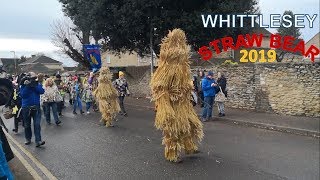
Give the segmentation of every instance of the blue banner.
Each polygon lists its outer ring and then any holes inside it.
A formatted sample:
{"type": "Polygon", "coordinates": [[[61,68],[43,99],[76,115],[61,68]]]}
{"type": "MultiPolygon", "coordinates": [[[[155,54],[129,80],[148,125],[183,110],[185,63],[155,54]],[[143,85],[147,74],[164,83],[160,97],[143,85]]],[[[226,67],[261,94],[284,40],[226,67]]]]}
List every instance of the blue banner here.
{"type": "Polygon", "coordinates": [[[100,48],[99,45],[83,45],[84,56],[89,62],[91,66],[91,70],[96,71],[98,71],[101,67],[102,63],[101,62],[100,48]]]}

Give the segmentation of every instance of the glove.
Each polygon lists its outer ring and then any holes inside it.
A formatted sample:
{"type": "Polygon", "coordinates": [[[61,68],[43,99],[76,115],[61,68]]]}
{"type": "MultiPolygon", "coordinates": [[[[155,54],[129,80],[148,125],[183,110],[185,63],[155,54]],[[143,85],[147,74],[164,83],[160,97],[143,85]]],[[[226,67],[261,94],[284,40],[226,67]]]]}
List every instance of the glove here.
{"type": "Polygon", "coordinates": [[[30,81],[29,80],[25,80],[24,83],[24,85],[26,85],[30,84],[30,81]]]}

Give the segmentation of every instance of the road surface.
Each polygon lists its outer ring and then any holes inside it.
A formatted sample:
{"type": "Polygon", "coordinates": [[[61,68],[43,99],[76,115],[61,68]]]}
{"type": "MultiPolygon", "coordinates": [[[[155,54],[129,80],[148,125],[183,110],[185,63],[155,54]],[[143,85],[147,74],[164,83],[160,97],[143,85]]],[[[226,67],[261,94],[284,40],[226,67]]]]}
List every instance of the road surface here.
{"type": "MultiPolygon", "coordinates": [[[[127,106],[129,117],[120,117],[113,128],[107,128],[99,124],[100,113],[93,113],[89,115],[73,115],[71,109],[66,109],[61,126],[51,125],[46,124],[43,117],[42,122],[42,135],[47,144],[42,148],[36,148],[34,142],[28,146],[24,145],[24,136],[21,126],[19,134],[15,135],[10,132],[11,136],[34,157],[41,162],[35,164],[28,157],[27,160],[43,179],[48,179],[39,166],[43,165],[57,179],[149,179],[194,179],[263,180],[282,179],[319,180],[319,139],[272,131],[227,124],[217,121],[208,122],[204,124],[205,137],[200,147],[201,153],[196,155],[183,156],[183,163],[178,164],[167,162],[164,158],[164,149],[161,143],[161,132],[154,129],[154,111],[132,105],[127,106]]],[[[9,129],[12,129],[13,121],[7,122],[9,129]]]]}

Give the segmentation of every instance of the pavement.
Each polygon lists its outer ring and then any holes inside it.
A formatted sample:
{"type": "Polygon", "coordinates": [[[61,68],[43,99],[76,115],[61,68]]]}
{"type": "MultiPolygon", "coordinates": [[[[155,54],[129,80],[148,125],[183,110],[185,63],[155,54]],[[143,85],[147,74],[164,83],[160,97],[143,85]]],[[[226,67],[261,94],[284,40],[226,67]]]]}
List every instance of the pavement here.
{"type": "MultiPolygon", "coordinates": [[[[260,128],[277,131],[295,134],[300,135],[309,136],[319,138],[320,136],[320,118],[316,118],[299,116],[290,116],[274,114],[275,113],[257,112],[252,110],[248,110],[229,108],[225,107],[226,116],[222,117],[217,117],[218,111],[216,106],[214,112],[214,118],[213,120],[217,121],[222,121],[227,123],[231,123],[239,125],[243,125],[253,127],[260,128]]],[[[143,98],[134,98],[130,97],[126,99],[126,104],[141,107],[145,107],[149,109],[154,109],[154,103],[149,101],[151,99],[143,98]]],[[[201,108],[197,106],[195,108],[198,114],[201,115],[201,108]]]]}
{"type": "MultiPolygon", "coordinates": [[[[220,120],[204,123],[204,130],[205,136],[200,146],[201,153],[196,155],[183,155],[183,162],[179,164],[167,162],[163,156],[164,152],[161,144],[162,134],[154,128],[154,118],[155,114],[151,106],[146,106],[138,100],[131,98],[125,99],[128,117],[118,116],[114,128],[106,128],[100,124],[100,113],[92,113],[88,115],[73,115],[69,106],[65,111],[61,126],[49,125],[42,119],[42,136],[47,144],[41,148],[36,148],[34,142],[28,146],[24,145],[24,136],[23,131],[18,134],[9,133],[9,141],[12,145],[23,157],[28,168],[19,167],[15,173],[16,179],[25,179],[31,175],[43,179],[122,179],[198,179],[259,180],[296,179],[319,180],[319,139],[311,137],[237,125],[220,120]],[[20,173],[19,178],[16,172],[20,173]]],[[[13,128],[13,121],[7,120],[6,124],[9,130],[13,128]]],[[[17,164],[12,160],[11,164],[17,164]]],[[[19,160],[16,155],[15,160],[19,160]]]]}

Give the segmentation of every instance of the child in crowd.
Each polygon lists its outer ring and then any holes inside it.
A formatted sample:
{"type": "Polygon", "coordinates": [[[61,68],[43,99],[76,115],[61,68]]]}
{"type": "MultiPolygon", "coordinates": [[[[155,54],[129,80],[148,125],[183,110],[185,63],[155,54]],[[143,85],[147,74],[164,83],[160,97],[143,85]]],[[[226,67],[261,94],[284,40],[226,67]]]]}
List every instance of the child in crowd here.
{"type": "Polygon", "coordinates": [[[83,93],[83,95],[82,99],[86,104],[86,108],[87,114],[90,114],[89,110],[91,106],[93,101],[92,86],[90,83],[87,83],[85,86],[83,93]]]}
{"type": "Polygon", "coordinates": [[[78,77],[76,76],[74,76],[73,81],[74,79],[74,84],[72,92],[73,102],[74,107],[73,114],[78,114],[76,113],[77,105],[80,110],[81,115],[82,114],[84,113],[82,109],[81,95],[82,91],[82,86],[80,81],[78,77]]]}

